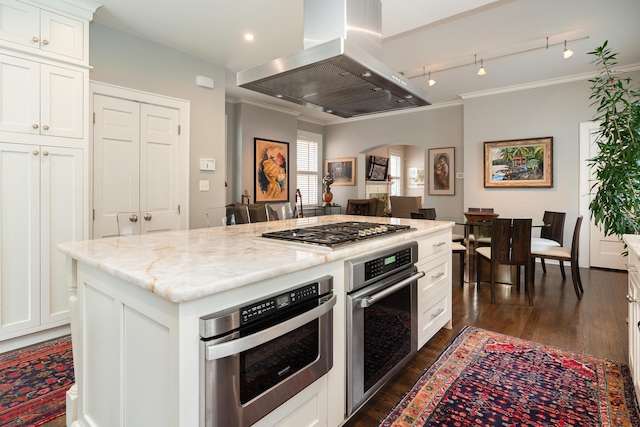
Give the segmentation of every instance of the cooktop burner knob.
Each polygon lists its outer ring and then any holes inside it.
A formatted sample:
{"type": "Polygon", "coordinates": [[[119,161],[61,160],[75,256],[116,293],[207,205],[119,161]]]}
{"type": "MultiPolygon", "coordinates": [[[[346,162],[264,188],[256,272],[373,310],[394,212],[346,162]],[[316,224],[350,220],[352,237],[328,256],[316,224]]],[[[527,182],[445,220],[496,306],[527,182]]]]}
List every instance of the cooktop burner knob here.
{"type": "Polygon", "coordinates": [[[385,225],[381,225],[380,228],[381,228],[383,232],[387,232],[388,231],[388,227],[385,225]]]}
{"type": "Polygon", "coordinates": [[[366,235],[365,230],[359,230],[358,232],[358,236],[361,237],[365,237],[366,235]]]}

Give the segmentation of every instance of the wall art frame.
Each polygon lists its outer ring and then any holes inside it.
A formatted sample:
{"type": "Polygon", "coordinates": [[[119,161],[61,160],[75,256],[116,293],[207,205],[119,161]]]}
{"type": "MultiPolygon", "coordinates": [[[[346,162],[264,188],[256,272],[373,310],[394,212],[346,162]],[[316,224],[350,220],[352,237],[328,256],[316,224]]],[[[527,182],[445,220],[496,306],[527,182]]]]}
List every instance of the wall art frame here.
{"type": "Polygon", "coordinates": [[[413,167],[409,167],[407,170],[407,188],[420,188],[424,187],[425,181],[425,172],[424,168],[413,167]]]}
{"type": "Polygon", "coordinates": [[[455,195],[455,147],[447,147],[445,148],[436,148],[428,150],[428,181],[429,185],[428,190],[428,195],[455,195]]]}
{"type": "Polygon", "coordinates": [[[553,187],[553,137],[540,137],[536,138],[484,142],[484,188],[548,188],[553,187]]]}
{"type": "Polygon", "coordinates": [[[254,185],[255,203],[267,202],[284,202],[289,201],[289,143],[260,138],[254,138],[254,170],[255,174],[254,185]]]}
{"type": "Polygon", "coordinates": [[[334,159],[329,159],[325,160],[325,176],[330,175],[333,180],[333,186],[352,186],[356,184],[356,158],[336,158],[334,159]]]}

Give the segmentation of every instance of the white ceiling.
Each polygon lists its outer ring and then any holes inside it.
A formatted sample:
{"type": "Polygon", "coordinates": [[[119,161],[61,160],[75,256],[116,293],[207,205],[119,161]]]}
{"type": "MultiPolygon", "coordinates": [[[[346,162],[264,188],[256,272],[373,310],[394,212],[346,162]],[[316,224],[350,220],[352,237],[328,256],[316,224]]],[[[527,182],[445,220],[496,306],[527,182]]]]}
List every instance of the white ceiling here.
{"type": "MultiPolygon", "coordinates": [[[[383,52],[381,60],[392,69],[403,73],[425,89],[432,105],[459,100],[461,95],[493,91],[503,88],[566,79],[593,74],[596,69],[587,53],[607,40],[613,51],[618,53],[619,69],[640,69],[640,0],[382,0],[383,52]],[[476,75],[477,67],[473,58],[483,59],[487,74],[481,77],[476,75]],[[562,59],[564,39],[575,53],[570,59],[562,59]],[[438,82],[430,88],[422,75],[424,69],[438,82]],[[547,37],[550,47],[546,49],[547,37]]],[[[235,72],[303,49],[303,0],[102,0],[94,19],[96,23],[176,49],[227,68],[227,98],[250,99],[301,112],[303,116],[329,123],[344,121],[338,117],[235,87],[235,72]],[[247,32],[253,33],[256,39],[248,43],[242,36],[247,32]]]]}

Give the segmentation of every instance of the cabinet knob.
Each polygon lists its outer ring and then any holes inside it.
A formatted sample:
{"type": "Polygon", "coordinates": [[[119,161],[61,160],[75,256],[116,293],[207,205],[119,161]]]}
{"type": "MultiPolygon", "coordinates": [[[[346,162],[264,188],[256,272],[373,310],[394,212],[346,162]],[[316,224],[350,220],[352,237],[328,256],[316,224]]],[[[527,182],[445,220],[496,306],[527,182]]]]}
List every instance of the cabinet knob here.
{"type": "Polygon", "coordinates": [[[630,303],[635,303],[637,301],[636,298],[633,297],[629,295],[626,295],[627,301],[630,303]]]}
{"type": "Polygon", "coordinates": [[[39,125],[38,124],[34,124],[32,125],[33,129],[38,129],[39,125]]]}
{"type": "Polygon", "coordinates": [[[33,155],[38,155],[39,153],[39,151],[37,150],[33,150],[33,155]]]}
{"type": "Polygon", "coordinates": [[[49,154],[49,152],[47,151],[43,151],[43,156],[48,156],[49,154]]]}
{"type": "Polygon", "coordinates": [[[146,221],[150,221],[152,218],[152,214],[147,212],[146,214],[145,212],[144,218],[146,221]]]}
{"type": "Polygon", "coordinates": [[[34,43],[35,42],[37,43],[39,40],[40,39],[36,36],[35,35],[32,39],[34,43]]]}
{"type": "Polygon", "coordinates": [[[138,218],[136,214],[131,214],[130,218],[129,219],[130,221],[135,223],[136,222],[138,221],[138,218]]]}
{"type": "Polygon", "coordinates": [[[43,128],[45,131],[48,130],[49,130],[49,126],[48,125],[44,125],[43,128]]]}
{"type": "Polygon", "coordinates": [[[43,44],[46,45],[50,44],[49,43],[49,41],[45,39],[44,41],[43,39],[43,44]]]}

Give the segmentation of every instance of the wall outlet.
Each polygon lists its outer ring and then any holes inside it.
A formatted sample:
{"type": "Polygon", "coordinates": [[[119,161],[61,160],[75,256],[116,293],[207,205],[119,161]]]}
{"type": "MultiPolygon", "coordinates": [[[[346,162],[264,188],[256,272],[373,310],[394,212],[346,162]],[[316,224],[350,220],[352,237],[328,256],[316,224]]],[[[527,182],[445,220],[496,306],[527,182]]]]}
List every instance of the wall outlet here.
{"type": "Polygon", "coordinates": [[[202,193],[203,192],[209,191],[209,180],[200,180],[199,183],[199,189],[202,193]]]}

